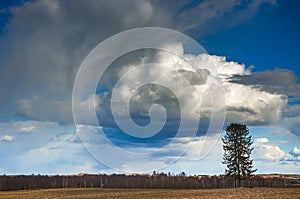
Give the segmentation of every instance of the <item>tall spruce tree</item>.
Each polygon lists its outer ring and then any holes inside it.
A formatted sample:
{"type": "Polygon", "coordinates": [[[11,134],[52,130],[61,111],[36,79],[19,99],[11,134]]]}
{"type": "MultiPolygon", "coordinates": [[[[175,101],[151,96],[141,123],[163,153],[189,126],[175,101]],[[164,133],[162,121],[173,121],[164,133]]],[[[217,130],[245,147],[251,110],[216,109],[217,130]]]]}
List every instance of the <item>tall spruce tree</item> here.
{"type": "Polygon", "coordinates": [[[249,129],[243,124],[232,123],[226,127],[226,133],[223,139],[222,138],[223,144],[224,154],[222,163],[227,165],[227,169],[225,169],[225,174],[235,180],[235,187],[241,187],[241,181],[250,177],[256,170],[253,165],[253,160],[250,159],[250,156],[253,149],[251,146],[253,143],[251,140],[252,136],[249,133],[249,129]]]}

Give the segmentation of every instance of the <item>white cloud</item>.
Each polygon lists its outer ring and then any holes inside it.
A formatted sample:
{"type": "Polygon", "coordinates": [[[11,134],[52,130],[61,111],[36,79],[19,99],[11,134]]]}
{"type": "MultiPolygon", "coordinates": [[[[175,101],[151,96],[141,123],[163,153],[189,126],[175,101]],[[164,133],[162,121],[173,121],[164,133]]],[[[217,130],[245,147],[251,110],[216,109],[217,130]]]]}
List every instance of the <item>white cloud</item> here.
{"type": "Polygon", "coordinates": [[[251,86],[239,84],[230,83],[226,82],[225,85],[226,90],[225,95],[226,93],[227,117],[228,121],[236,121],[248,123],[253,124],[267,124],[277,122],[281,117],[283,108],[287,105],[287,99],[285,96],[277,94],[272,94],[251,86]]]}
{"type": "Polygon", "coordinates": [[[298,157],[299,161],[300,159],[300,147],[295,147],[291,150],[290,154],[291,154],[296,157],[298,157]]]}
{"type": "Polygon", "coordinates": [[[21,128],[21,131],[24,132],[30,132],[34,131],[35,127],[36,126],[27,126],[29,127],[25,127],[21,128]]]}
{"type": "MultiPolygon", "coordinates": [[[[198,55],[185,54],[181,44],[173,44],[168,47],[176,51],[185,61],[178,57],[164,52],[160,52],[154,57],[155,62],[165,67],[153,67],[142,70],[138,65],[145,64],[145,58],[138,63],[124,66],[110,76],[117,78],[110,81],[117,81],[122,77],[122,83],[118,83],[120,107],[116,107],[118,114],[125,114],[128,110],[124,110],[124,106],[132,96],[135,88],[130,88],[134,85],[147,79],[151,79],[164,82],[167,88],[175,88],[177,97],[181,99],[180,106],[183,115],[194,120],[200,118],[210,118],[212,110],[217,112],[222,110],[223,106],[212,106],[212,100],[219,100],[219,92],[221,88],[215,87],[217,78],[221,79],[225,88],[225,103],[227,111],[226,116],[227,121],[241,122],[254,125],[275,123],[281,119],[282,111],[287,104],[287,96],[275,93],[269,93],[258,87],[230,82],[229,79],[235,75],[245,76],[251,74],[251,68],[246,69],[244,65],[232,61],[228,62],[225,57],[204,54],[198,55]],[[201,70],[196,71],[190,64],[191,63],[201,70]],[[187,87],[182,78],[189,81],[189,85],[187,87]]],[[[140,111],[148,111],[147,107],[156,101],[170,103],[170,100],[160,92],[160,88],[155,88],[147,98],[140,97],[145,94],[142,90],[133,97],[134,103],[139,104],[140,111]]],[[[102,106],[98,112],[105,111],[105,107],[109,107],[109,102],[106,94],[99,95],[99,102],[102,106]]],[[[174,102],[172,110],[179,109],[174,102]]],[[[109,88],[109,93],[114,88],[109,88]]],[[[148,60],[149,62],[154,60],[148,60]]]]}
{"type": "Polygon", "coordinates": [[[269,143],[269,139],[267,138],[256,138],[255,141],[257,143],[269,143]]]}
{"type": "Polygon", "coordinates": [[[233,75],[249,75],[251,72],[251,67],[248,69],[246,69],[244,64],[240,64],[236,62],[232,61],[228,61],[227,62],[226,57],[222,56],[210,55],[201,55],[203,56],[199,57],[201,65],[213,66],[217,68],[218,72],[221,77],[229,77],[233,75]]]}
{"type": "Polygon", "coordinates": [[[292,158],[291,155],[286,152],[279,147],[280,146],[275,145],[271,142],[270,142],[268,138],[258,138],[254,140],[254,145],[253,143],[254,149],[254,158],[259,160],[272,161],[284,161],[289,159],[292,158]]]}
{"type": "Polygon", "coordinates": [[[14,137],[10,135],[0,135],[0,141],[3,141],[10,142],[14,140],[14,137]]]}
{"type": "Polygon", "coordinates": [[[20,135],[26,134],[28,135],[38,133],[42,133],[43,131],[47,131],[52,128],[54,129],[57,128],[58,124],[53,122],[49,122],[43,121],[43,122],[31,120],[26,120],[24,121],[16,121],[0,122],[0,130],[1,128],[3,132],[6,133],[14,134],[15,136],[20,135]]]}

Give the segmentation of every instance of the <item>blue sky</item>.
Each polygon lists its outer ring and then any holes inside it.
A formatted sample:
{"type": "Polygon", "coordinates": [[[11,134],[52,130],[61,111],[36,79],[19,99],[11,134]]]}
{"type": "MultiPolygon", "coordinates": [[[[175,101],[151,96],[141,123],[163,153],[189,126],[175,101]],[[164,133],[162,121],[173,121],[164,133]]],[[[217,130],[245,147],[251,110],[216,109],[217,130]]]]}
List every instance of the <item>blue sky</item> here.
{"type": "MultiPolygon", "coordinates": [[[[177,173],[184,171],[189,174],[222,174],[225,166],[221,164],[222,154],[221,131],[213,129],[211,134],[204,136],[208,129],[212,106],[210,100],[220,100],[222,97],[207,94],[206,86],[213,88],[214,82],[221,82],[225,92],[225,104],[226,112],[225,125],[231,122],[239,122],[247,124],[253,137],[254,145],[253,157],[258,173],[300,173],[300,135],[299,131],[300,111],[300,90],[299,79],[300,75],[299,54],[300,34],[298,1],[278,1],[274,0],[250,1],[231,0],[227,1],[182,1],[178,2],[162,1],[98,1],[94,0],[80,1],[35,0],[21,1],[0,1],[0,156],[0,173],[13,174],[26,174],[37,173],[48,174],[120,172],[149,172],[159,170],[177,173]],[[205,48],[208,54],[188,54],[181,43],[167,43],[165,47],[171,50],[173,55],[162,51],[144,50],[129,53],[114,61],[98,83],[97,92],[91,93],[87,92],[77,107],[82,120],[74,124],[72,111],[72,95],[75,78],[83,61],[95,46],[106,39],[122,31],[148,26],[167,28],[182,32],[194,39],[205,48]],[[129,108],[133,121],[142,126],[150,123],[149,109],[153,103],[162,105],[166,111],[167,122],[161,132],[152,138],[135,138],[118,127],[111,109],[112,93],[121,76],[124,82],[119,83],[119,101],[114,105],[120,119],[125,118],[124,104],[130,96],[129,108]],[[176,86],[176,93],[169,87],[154,85],[141,87],[129,93],[127,87],[142,81],[160,77],[176,86]],[[197,122],[196,135],[192,135],[193,127],[185,126],[183,135],[175,136],[179,125],[184,116],[188,125],[197,122]],[[153,62],[167,65],[167,68],[156,67],[141,70],[137,66],[153,62]],[[100,125],[95,125],[89,114],[92,110],[96,111],[100,125]],[[186,81],[181,80],[178,76],[186,78],[192,90],[185,86],[186,81]],[[189,63],[193,63],[199,70],[195,72],[189,63]],[[181,102],[176,101],[177,94],[181,102]]],[[[153,119],[163,117],[162,109],[155,107],[153,113],[153,119]]],[[[93,72],[86,74],[82,82],[88,82],[94,76],[93,72]]],[[[215,108],[216,114],[223,108],[219,103],[215,108]]],[[[153,129],[160,125],[158,120],[153,129]]]]}
{"type": "Polygon", "coordinates": [[[247,66],[254,65],[255,67],[254,71],[261,71],[269,69],[274,69],[274,67],[292,69],[299,77],[299,64],[296,56],[299,55],[299,46],[300,40],[298,36],[300,32],[299,24],[298,20],[299,14],[295,7],[299,6],[299,1],[278,1],[277,6],[264,6],[257,12],[255,16],[246,22],[220,32],[206,36],[200,40],[208,51],[213,54],[225,55],[231,60],[237,61],[246,64],[247,66]]]}

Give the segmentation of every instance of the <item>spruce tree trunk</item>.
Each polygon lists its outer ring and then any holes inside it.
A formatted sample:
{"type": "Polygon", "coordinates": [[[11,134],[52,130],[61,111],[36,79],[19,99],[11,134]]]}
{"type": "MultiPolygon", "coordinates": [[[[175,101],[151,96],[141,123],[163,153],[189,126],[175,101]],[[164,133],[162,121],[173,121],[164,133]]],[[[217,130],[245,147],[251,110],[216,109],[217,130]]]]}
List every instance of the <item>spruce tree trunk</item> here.
{"type": "Polygon", "coordinates": [[[237,182],[237,188],[240,188],[241,186],[240,187],[241,183],[241,178],[239,174],[237,182]]]}

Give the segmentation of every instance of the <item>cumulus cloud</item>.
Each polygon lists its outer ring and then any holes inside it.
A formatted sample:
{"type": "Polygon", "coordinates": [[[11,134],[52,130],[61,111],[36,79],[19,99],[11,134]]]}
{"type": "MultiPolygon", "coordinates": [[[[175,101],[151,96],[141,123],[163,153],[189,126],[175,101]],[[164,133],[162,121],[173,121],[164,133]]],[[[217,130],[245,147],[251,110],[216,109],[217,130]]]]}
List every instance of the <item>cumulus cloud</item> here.
{"type": "Polygon", "coordinates": [[[290,154],[294,155],[295,156],[300,156],[300,147],[295,147],[291,150],[290,154]]]}
{"type": "Polygon", "coordinates": [[[0,141],[3,141],[10,142],[14,140],[14,137],[10,135],[0,135],[0,141]]]}
{"type": "MultiPolygon", "coordinates": [[[[158,102],[164,104],[163,102],[173,104],[170,109],[174,110],[179,108],[175,103],[171,103],[170,99],[160,92],[159,88],[152,87],[151,94],[145,98],[141,96],[151,91],[146,88],[135,93],[128,88],[138,82],[142,82],[146,78],[157,80],[162,77],[176,83],[176,88],[179,92],[179,95],[182,99],[180,106],[181,110],[185,116],[193,119],[206,118],[211,118],[212,107],[216,111],[221,111],[222,107],[213,107],[210,100],[217,100],[211,97],[210,93],[216,79],[221,79],[222,83],[225,88],[225,102],[227,114],[227,121],[243,122],[249,124],[257,125],[274,123],[280,120],[283,110],[287,104],[287,96],[266,91],[250,85],[235,83],[229,80],[236,75],[243,76],[252,75],[251,68],[246,68],[245,65],[230,61],[226,61],[226,57],[205,54],[197,55],[185,54],[179,43],[171,47],[176,50],[185,61],[178,57],[164,52],[160,52],[153,56],[151,61],[155,60],[155,62],[165,66],[165,68],[157,67],[153,67],[143,70],[134,70],[138,66],[145,63],[145,59],[138,63],[122,66],[115,74],[110,74],[112,78],[106,78],[112,82],[116,82],[126,73],[130,73],[124,81],[124,77],[121,85],[119,85],[120,101],[120,107],[118,113],[122,114],[122,109],[127,102],[132,97],[134,104],[139,108],[132,108],[133,111],[142,111],[147,113],[150,105],[158,102]],[[189,85],[194,89],[188,90],[185,84],[179,78],[180,74],[189,81],[189,85]],[[189,64],[192,63],[200,70],[197,71],[189,64]]],[[[106,108],[110,105],[107,96],[111,97],[112,88],[108,88],[108,91],[100,94],[98,99],[101,106],[97,107],[99,112],[103,111],[106,112],[106,108]]],[[[108,114],[102,114],[103,119],[108,114]]],[[[108,85],[113,85],[113,83],[105,83],[108,85]]]]}
{"type": "MultiPolygon", "coordinates": [[[[257,87],[255,83],[249,84],[233,81],[232,80],[237,77],[246,78],[258,73],[252,73],[251,68],[252,67],[246,68],[244,64],[240,64],[232,61],[226,61],[226,58],[221,56],[204,55],[205,64],[216,67],[219,74],[218,76],[223,80],[225,88],[227,113],[227,120],[232,121],[244,122],[251,124],[266,124],[276,122],[281,118],[282,113],[288,102],[286,95],[266,90],[261,87],[257,87]]],[[[281,75],[281,70],[273,72],[274,71],[268,71],[265,73],[271,73],[270,77],[265,80],[268,81],[277,81],[272,79],[281,75]]],[[[283,80],[283,81],[295,83],[295,74],[290,71],[283,70],[286,76],[292,75],[293,78],[288,80],[283,80]]],[[[261,77],[267,75],[260,74],[261,77]]]]}
{"type": "MultiPolygon", "coordinates": [[[[235,1],[213,3],[209,1],[203,1],[189,8],[189,2],[179,2],[170,4],[166,2],[156,1],[112,1],[108,2],[91,0],[85,1],[73,1],[69,3],[64,1],[48,0],[41,1],[29,1],[15,7],[11,7],[5,11],[10,13],[11,17],[6,26],[4,34],[0,37],[1,49],[0,58],[3,66],[0,70],[1,74],[0,95],[6,97],[0,99],[2,109],[5,115],[19,114],[32,119],[56,121],[63,123],[72,122],[71,105],[71,95],[75,74],[80,64],[89,51],[101,41],[110,36],[124,30],[136,27],[153,26],[169,27],[178,30],[191,30],[206,25],[212,19],[216,19],[233,12],[234,8],[242,5],[245,9],[240,12],[241,15],[252,16],[264,2],[272,3],[272,1],[248,2],[244,3],[235,1]]],[[[187,71],[180,71],[194,83],[202,83],[187,71]]]]}
{"type": "Polygon", "coordinates": [[[258,138],[254,140],[254,145],[253,145],[255,149],[254,154],[255,158],[257,159],[269,161],[278,161],[285,160],[291,157],[290,156],[290,155],[284,151],[278,146],[270,142],[268,138],[258,138]]]}
{"type": "MultiPolygon", "coordinates": [[[[242,85],[246,85],[254,87],[262,91],[287,98],[285,100],[289,103],[281,109],[284,117],[297,117],[300,113],[299,105],[294,103],[300,100],[300,86],[297,82],[298,78],[294,72],[290,70],[286,69],[281,69],[275,68],[274,70],[270,70],[259,72],[255,72],[250,74],[244,75],[234,75],[228,79],[230,82],[242,85]]],[[[286,119],[289,120],[291,119],[286,119]]]]}
{"type": "Polygon", "coordinates": [[[236,121],[240,121],[251,124],[268,124],[276,122],[281,118],[283,108],[287,105],[287,100],[286,96],[276,94],[272,94],[249,86],[240,85],[238,84],[226,83],[226,100],[227,106],[228,120],[236,121]]]}
{"type": "Polygon", "coordinates": [[[279,162],[282,164],[287,164],[292,162],[296,162],[300,161],[300,149],[299,147],[295,147],[289,152],[284,151],[280,146],[279,143],[273,142],[275,141],[271,141],[267,138],[258,138],[254,140],[254,145],[253,143],[254,149],[254,159],[260,161],[271,161],[279,162]]]}

